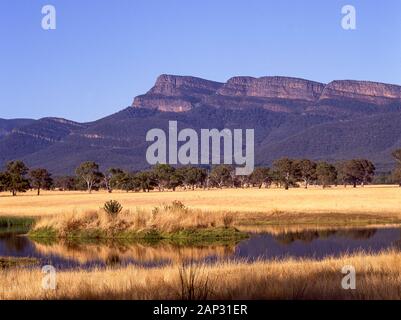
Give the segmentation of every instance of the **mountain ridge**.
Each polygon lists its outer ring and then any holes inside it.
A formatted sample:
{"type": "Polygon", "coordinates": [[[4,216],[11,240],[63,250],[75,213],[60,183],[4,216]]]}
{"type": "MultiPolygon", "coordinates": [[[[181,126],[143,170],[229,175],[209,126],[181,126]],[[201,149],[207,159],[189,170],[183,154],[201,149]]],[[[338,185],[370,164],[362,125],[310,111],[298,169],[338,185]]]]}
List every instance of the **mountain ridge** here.
{"type": "Polygon", "coordinates": [[[32,167],[46,167],[56,175],[72,174],[80,162],[90,160],[98,162],[104,170],[110,167],[120,167],[127,170],[137,170],[149,167],[145,158],[147,146],[146,131],[155,128],[167,129],[169,120],[177,121],[180,129],[191,128],[198,130],[204,128],[255,129],[256,165],[270,165],[274,159],[287,156],[292,157],[334,161],[358,157],[363,157],[373,160],[380,171],[390,171],[394,163],[390,156],[393,149],[401,147],[401,86],[368,81],[336,80],[326,84],[299,78],[283,77],[233,77],[224,83],[186,76],[160,75],[149,92],[135,98],[131,106],[104,118],[87,123],[82,123],[60,118],[49,117],[36,120],[28,119],[0,120],[0,163],[20,158],[32,167]]]}
{"type": "Polygon", "coordinates": [[[334,80],[327,84],[300,78],[276,76],[267,76],[258,78],[243,76],[232,77],[225,83],[216,82],[195,77],[168,75],[160,75],[155,84],[146,94],[135,97],[132,106],[139,108],[150,108],[162,111],[185,112],[201,105],[207,105],[215,107],[238,108],[245,108],[250,105],[259,107],[278,112],[314,112],[318,106],[330,104],[330,100],[352,100],[357,102],[373,104],[377,106],[383,106],[401,103],[401,86],[370,81],[350,80],[334,80]],[[297,107],[292,109],[284,106],[281,99],[293,101],[297,107]],[[230,106],[230,100],[232,98],[243,98],[243,103],[239,105],[234,103],[230,106]]]}

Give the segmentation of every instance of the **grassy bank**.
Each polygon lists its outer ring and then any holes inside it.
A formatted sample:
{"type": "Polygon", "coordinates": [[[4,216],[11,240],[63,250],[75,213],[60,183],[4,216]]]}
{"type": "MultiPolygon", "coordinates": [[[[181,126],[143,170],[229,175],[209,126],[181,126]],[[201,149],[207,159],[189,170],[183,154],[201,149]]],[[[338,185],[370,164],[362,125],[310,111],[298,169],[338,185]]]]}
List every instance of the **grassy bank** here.
{"type": "Polygon", "coordinates": [[[245,263],[241,262],[223,263],[215,265],[189,266],[184,267],[180,264],[151,269],[146,269],[133,266],[121,268],[86,271],[62,271],[57,273],[57,290],[46,291],[39,288],[43,275],[40,270],[11,269],[0,272],[0,299],[162,299],[197,299],[201,298],[214,299],[397,299],[401,299],[400,285],[401,281],[401,254],[389,251],[378,255],[360,254],[338,258],[329,258],[321,261],[305,260],[290,260],[267,262],[245,263]],[[341,271],[345,265],[353,265],[356,270],[356,290],[343,290],[340,284],[344,276],[341,271]],[[190,277],[193,281],[187,281],[190,277]]]}
{"type": "Polygon", "coordinates": [[[260,212],[249,214],[243,212],[235,214],[237,224],[244,227],[249,226],[257,227],[272,226],[278,227],[283,226],[287,227],[292,226],[308,227],[309,226],[332,227],[341,227],[345,226],[350,227],[361,227],[373,225],[397,225],[401,224],[401,216],[395,214],[377,213],[338,213],[323,213],[325,212],[305,213],[291,212],[275,211],[275,212],[268,214],[260,212]]]}
{"type": "Polygon", "coordinates": [[[30,231],[29,236],[36,241],[41,242],[51,243],[60,239],[69,241],[71,243],[88,243],[99,242],[110,240],[115,240],[121,243],[128,242],[137,242],[147,244],[154,244],[162,242],[183,245],[205,245],[209,244],[218,245],[234,244],[243,239],[249,238],[247,234],[234,228],[210,228],[195,230],[197,229],[190,229],[173,232],[161,232],[156,229],[145,231],[115,231],[111,234],[108,230],[96,229],[90,229],[84,230],[78,229],[65,234],[61,234],[55,229],[51,227],[39,228],[30,231]]]}
{"type": "Polygon", "coordinates": [[[122,212],[115,216],[108,214],[102,209],[95,211],[75,212],[68,214],[44,217],[38,220],[29,234],[31,238],[78,239],[83,240],[100,239],[143,240],[153,242],[167,240],[182,244],[215,242],[231,242],[247,237],[246,233],[239,231],[233,227],[234,218],[229,214],[225,213],[213,214],[199,210],[189,209],[182,205],[157,206],[151,210],[136,210],[132,212],[128,210],[122,212]]]}
{"type": "Polygon", "coordinates": [[[35,221],[34,218],[28,217],[22,217],[4,216],[0,216],[0,228],[10,228],[14,227],[29,228],[33,225],[34,221],[35,221]]]}

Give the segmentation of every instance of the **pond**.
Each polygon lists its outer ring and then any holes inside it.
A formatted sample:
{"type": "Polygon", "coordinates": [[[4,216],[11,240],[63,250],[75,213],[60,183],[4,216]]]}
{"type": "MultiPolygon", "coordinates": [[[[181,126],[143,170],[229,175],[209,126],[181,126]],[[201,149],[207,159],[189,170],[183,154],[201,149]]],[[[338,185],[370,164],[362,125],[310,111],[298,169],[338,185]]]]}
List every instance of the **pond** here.
{"type": "Polygon", "coordinates": [[[167,243],[161,243],[155,244],[110,242],[106,243],[74,243],[62,241],[49,243],[33,241],[27,237],[19,230],[3,230],[0,234],[0,256],[37,258],[41,261],[41,265],[50,264],[59,269],[79,268],[88,269],[94,267],[117,266],[132,264],[150,268],[175,262],[194,261],[213,263],[218,261],[237,260],[247,261],[280,259],[288,257],[320,259],[329,256],[339,256],[346,253],[354,253],[362,250],[373,253],[392,248],[401,251],[401,228],[327,229],[313,229],[305,230],[292,228],[267,230],[260,233],[252,233],[249,238],[236,244],[229,245],[183,246],[167,243]]]}

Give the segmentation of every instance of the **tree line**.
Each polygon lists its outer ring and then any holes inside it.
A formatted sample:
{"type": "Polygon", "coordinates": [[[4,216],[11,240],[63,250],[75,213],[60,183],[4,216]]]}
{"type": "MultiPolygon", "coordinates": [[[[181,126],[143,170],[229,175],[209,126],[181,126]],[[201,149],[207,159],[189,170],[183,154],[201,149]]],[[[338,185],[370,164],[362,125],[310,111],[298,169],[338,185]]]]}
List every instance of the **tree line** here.
{"type": "MultiPolygon", "coordinates": [[[[190,189],[203,188],[219,188],[230,187],[235,188],[256,187],[260,188],[275,185],[287,190],[292,187],[302,187],[307,188],[311,185],[316,185],[324,188],[334,185],[340,185],[356,187],[372,183],[376,168],[371,161],[364,159],[354,159],[338,162],[334,164],[324,161],[317,162],[307,159],[297,159],[283,158],[273,162],[273,167],[258,167],[249,176],[236,176],[234,167],[227,165],[217,165],[210,168],[195,167],[189,166],[176,168],[167,164],[159,164],[146,171],[128,172],[118,168],[111,168],[102,173],[99,168],[99,164],[92,161],[88,161],[81,164],[75,169],[75,176],[64,176],[53,178],[51,173],[43,168],[29,169],[22,161],[16,160],[7,163],[4,171],[0,173],[0,192],[5,191],[11,192],[13,196],[34,188],[39,196],[41,190],[48,190],[55,189],[63,191],[84,190],[90,192],[104,188],[111,193],[114,189],[138,192],[148,192],[155,189],[160,191],[169,190],[174,191],[178,188],[190,189]]],[[[397,165],[392,174],[392,180],[401,186],[401,149],[393,152],[397,165]]]]}

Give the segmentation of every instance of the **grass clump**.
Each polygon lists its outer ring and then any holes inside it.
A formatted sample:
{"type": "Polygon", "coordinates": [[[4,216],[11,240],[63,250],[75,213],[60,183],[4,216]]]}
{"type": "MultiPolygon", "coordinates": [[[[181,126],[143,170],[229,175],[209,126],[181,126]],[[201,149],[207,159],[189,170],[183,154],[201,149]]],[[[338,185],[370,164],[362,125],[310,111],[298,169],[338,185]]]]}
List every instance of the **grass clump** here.
{"type": "Polygon", "coordinates": [[[66,214],[43,218],[38,221],[30,233],[31,237],[83,238],[107,238],[150,239],[154,240],[169,239],[178,241],[190,238],[199,241],[227,238],[231,239],[244,237],[244,234],[238,231],[233,227],[234,217],[225,212],[213,213],[190,209],[177,200],[170,204],[157,207],[150,211],[137,209],[136,211],[124,210],[116,203],[109,203],[107,210],[111,210],[115,213],[111,214],[105,209],[95,211],[74,212],[70,214],[66,214]]]}
{"type": "Polygon", "coordinates": [[[197,264],[192,260],[188,264],[182,263],[178,270],[179,276],[179,287],[180,289],[179,294],[180,300],[185,300],[189,301],[198,300],[207,300],[212,293],[213,284],[210,280],[208,272],[205,269],[205,265],[197,264]]]}
{"type": "Polygon", "coordinates": [[[117,216],[123,209],[122,205],[117,201],[115,200],[111,200],[107,202],[106,202],[104,206],[104,211],[108,214],[113,218],[117,217],[117,216]]]}

